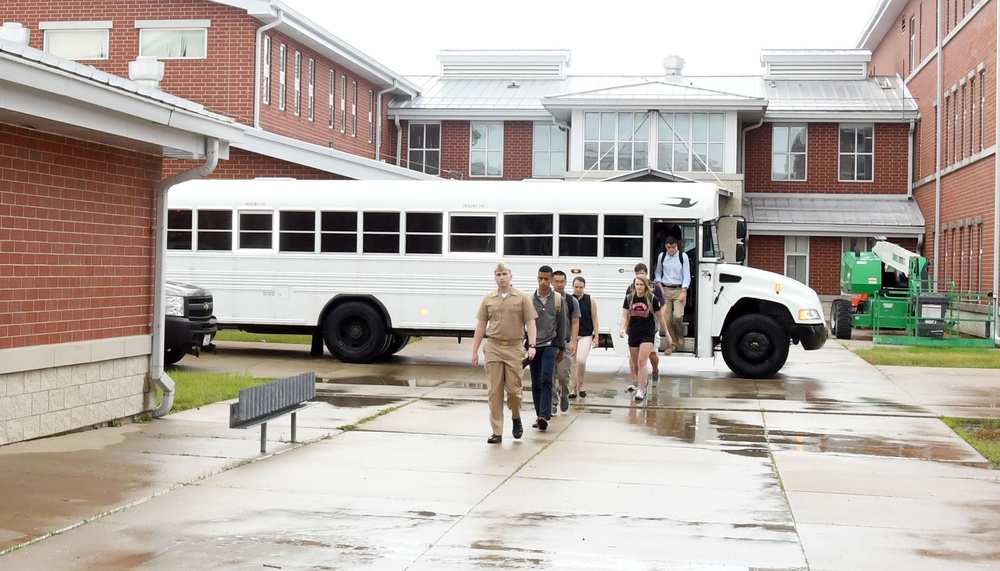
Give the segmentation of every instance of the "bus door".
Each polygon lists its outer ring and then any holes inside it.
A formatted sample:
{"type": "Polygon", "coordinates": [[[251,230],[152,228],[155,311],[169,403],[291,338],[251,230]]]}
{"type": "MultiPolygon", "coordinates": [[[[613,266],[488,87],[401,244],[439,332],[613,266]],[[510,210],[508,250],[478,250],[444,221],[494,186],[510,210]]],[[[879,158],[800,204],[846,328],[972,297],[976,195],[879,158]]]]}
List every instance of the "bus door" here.
{"type": "MultiPolygon", "coordinates": [[[[699,245],[699,225],[695,222],[688,220],[676,220],[654,219],[650,221],[651,227],[650,235],[651,239],[648,265],[650,269],[650,280],[655,276],[660,255],[664,250],[665,240],[672,235],[680,244],[679,249],[687,255],[689,262],[690,278],[690,284],[687,292],[683,318],[684,328],[685,346],[678,350],[684,352],[693,352],[695,348],[697,317],[697,306],[695,302],[697,294],[697,272],[699,245]]],[[[661,345],[665,346],[665,342],[661,341],[661,345]]]]}

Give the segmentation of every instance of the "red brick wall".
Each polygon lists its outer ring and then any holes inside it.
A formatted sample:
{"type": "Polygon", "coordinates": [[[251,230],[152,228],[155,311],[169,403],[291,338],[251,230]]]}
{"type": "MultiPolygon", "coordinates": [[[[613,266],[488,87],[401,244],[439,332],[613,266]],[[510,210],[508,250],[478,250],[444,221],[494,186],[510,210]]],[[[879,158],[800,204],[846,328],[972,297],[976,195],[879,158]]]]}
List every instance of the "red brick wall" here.
{"type": "MultiPolygon", "coordinates": [[[[999,286],[992,281],[992,269],[994,257],[993,238],[996,228],[993,209],[995,186],[994,167],[996,155],[981,153],[994,145],[996,134],[996,46],[997,2],[977,2],[973,11],[969,3],[958,3],[958,17],[955,16],[955,2],[946,2],[953,12],[942,22],[945,33],[942,85],[948,100],[949,113],[942,118],[942,143],[938,150],[936,121],[937,79],[937,60],[931,57],[936,45],[936,4],[911,0],[873,52],[872,66],[878,74],[900,73],[907,81],[908,88],[917,101],[921,116],[917,131],[915,197],[925,218],[927,231],[922,254],[934,264],[936,183],[935,178],[936,160],[940,152],[941,175],[940,224],[944,225],[982,216],[983,257],[974,254],[971,281],[968,251],[965,255],[965,269],[955,263],[953,247],[960,237],[968,250],[969,228],[951,231],[940,241],[937,262],[938,279],[954,281],[962,291],[996,290],[999,286]],[[904,63],[908,58],[908,35],[901,32],[900,21],[912,14],[923,18],[922,48],[918,47],[927,63],[915,73],[904,63]],[[964,78],[966,86],[975,84],[976,98],[967,92],[966,115],[961,116],[962,98],[961,83],[964,78]],[[983,84],[986,88],[986,104],[982,104],[978,95],[983,84]],[[956,153],[956,131],[966,134],[963,146],[961,134],[957,136],[959,149],[956,153]],[[979,66],[986,68],[985,84],[979,74],[979,66]],[[955,114],[956,105],[960,112],[956,128],[955,114]],[[968,14],[962,15],[963,4],[968,14]]],[[[978,250],[979,227],[974,224],[972,233],[978,250]]]]}
{"type": "Polygon", "coordinates": [[[152,310],[152,281],[154,188],[161,177],[160,158],[0,124],[0,323],[0,349],[148,334],[152,310]]]}
{"type": "MultiPolygon", "coordinates": [[[[504,153],[503,176],[498,178],[475,177],[476,180],[516,180],[531,179],[532,173],[533,121],[505,121],[504,126],[504,153]]],[[[471,121],[441,121],[441,165],[442,173],[451,170],[461,173],[464,180],[469,180],[469,161],[471,121]]],[[[403,121],[400,126],[403,134],[401,166],[407,167],[408,143],[406,134],[408,130],[408,122],[403,121]]],[[[395,146],[396,133],[394,127],[392,139],[395,146]]],[[[390,152],[384,147],[383,152],[390,152]]],[[[392,152],[396,152],[393,145],[392,152]]]]}
{"type": "MultiPolygon", "coordinates": [[[[159,0],[155,2],[114,2],[84,0],[68,3],[32,0],[4,0],[0,12],[0,22],[19,22],[31,30],[30,45],[41,50],[44,45],[44,32],[37,27],[40,21],[70,21],[113,20],[114,26],[110,31],[110,52],[108,60],[86,60],[81,62],[121,77],[128,77],[128,65],[139,53],[139,30],[133,25],[136,20],[169,19],[209,19],[207,59],[187,60],[175,59],[165,60],[165,75],[160,87],[171,94],[200,103],[207,109],[236,119],[239,123],[252,126],[254,121],[256,31],[262,24],[239,9],[203,0],[159,0]]],[[[369,158],[375,158],[375,137],[369,142],[370,92],[377,93],[380,88],[348,72],[347,131],[341,134],[339,126],[340,81],[346,70],[339,62],[320,59],[316,53],[273,30],[265,33],[272,37],[271,60],[271,104],[261,106],[260,119],[262,127],[266,130],[369,158]],[[284,111],[278,110],[279,46],[283,41],[288,49],[286,79],[288,103],[284,111]],[[299,117],[293,112],[295,50],[302,52],[302,108],[299,117]],[[314,120],[308,120],[308,58],[316,61],[315,107],[314,120]],[[335,127],[329,128],[329,70],[336,72],[335,127]],[[352,135],[350,116],[353,99],[353,81],[358,85],[357,118],[357,136],[352,135]]],[[[383,113],[391,97],[383,97],[383,113]]],[[[395,151],[382,147],[390,155],[395,151]]]]}
{"type": "Polygon", "coordinates": [[[748,241],[748,264],[749,266],[780,274],[784,273],[784,236],[752,235],[748,241]]]}
{"type": "MultiPolygon", "coordinates": [[[[238,149],[230,148],[230,160],[220,161],[215,171],[205,178],[218,179],[245,179],[263,177],[288,177],[302,180],[311,179],[346,179],[343,176],[323,171],[238,149]]],[[[202,165],[205,161],[184,161],[164,159],[164,177],[202,165]]]]}
{"type": "Polygon", "coordinates": [[[874,125],[874,180],[870,182],[838,182],[838,169],[839,123],[808,123],[807,181],[771,181],[772,123],[765,123],[760,127],[747,132],[745,187],[746,192],[795,192],[849,194],[890,194],[907,192],[907,181],[908,125],[879,123],[874,125]]]}

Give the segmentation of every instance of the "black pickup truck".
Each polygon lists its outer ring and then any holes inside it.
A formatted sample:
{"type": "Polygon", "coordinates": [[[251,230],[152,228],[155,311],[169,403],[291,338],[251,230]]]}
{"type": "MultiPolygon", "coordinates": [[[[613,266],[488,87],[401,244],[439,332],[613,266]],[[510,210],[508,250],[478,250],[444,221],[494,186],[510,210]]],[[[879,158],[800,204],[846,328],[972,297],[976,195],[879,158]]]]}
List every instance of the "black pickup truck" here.
{"type": "Polygon", "coordinates": [[[199,355],[202,350],[214,351],[215,347],[212,342],[217,332],[217,321],[213,314],[214,302],[210,292],[198,286],[167,280],[166,285],[165,323],[164,332],[164,365],[174,365],[186,354],[199,355]]]}

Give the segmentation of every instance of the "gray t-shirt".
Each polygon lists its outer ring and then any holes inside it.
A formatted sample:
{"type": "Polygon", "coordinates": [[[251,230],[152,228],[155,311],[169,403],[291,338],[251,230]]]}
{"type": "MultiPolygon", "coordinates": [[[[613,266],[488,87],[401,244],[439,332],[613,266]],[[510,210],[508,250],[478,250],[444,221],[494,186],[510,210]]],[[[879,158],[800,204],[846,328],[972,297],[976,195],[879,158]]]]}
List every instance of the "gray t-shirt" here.
{"type": "Polygon", "coordinates": [[[533,305],[538,315],[535,321],[536,331],[536,347],[556,346],[562,348],[565,343],[560,341],[566,339],[566,321],[563,317],[563,313],[567,311],[565,300],[560,303],[561,307],[558,318],[555,298],[562,295],[551,289],[547,297],[541,298],[537,289],[533,296],[533,305]]]}

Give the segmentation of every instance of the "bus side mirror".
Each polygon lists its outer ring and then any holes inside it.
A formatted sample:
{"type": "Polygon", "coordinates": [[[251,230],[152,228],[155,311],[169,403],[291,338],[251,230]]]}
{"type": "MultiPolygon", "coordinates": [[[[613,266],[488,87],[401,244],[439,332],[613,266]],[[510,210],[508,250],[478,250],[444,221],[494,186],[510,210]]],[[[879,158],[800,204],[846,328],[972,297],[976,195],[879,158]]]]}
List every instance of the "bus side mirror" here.
{"type": "Polygon", "coordinates": [[[748,235],[747,225],[745,219],[739,218],[738,217],[737,221],[736,232],[736,240],[739,242],[744,242],[748,235]]]}
{"type": "Polygon", "coordinates": [[[746,257],[746,246],[741,242],[736,243],[735,263],[741,264],[745,261],[746,257]]]}

